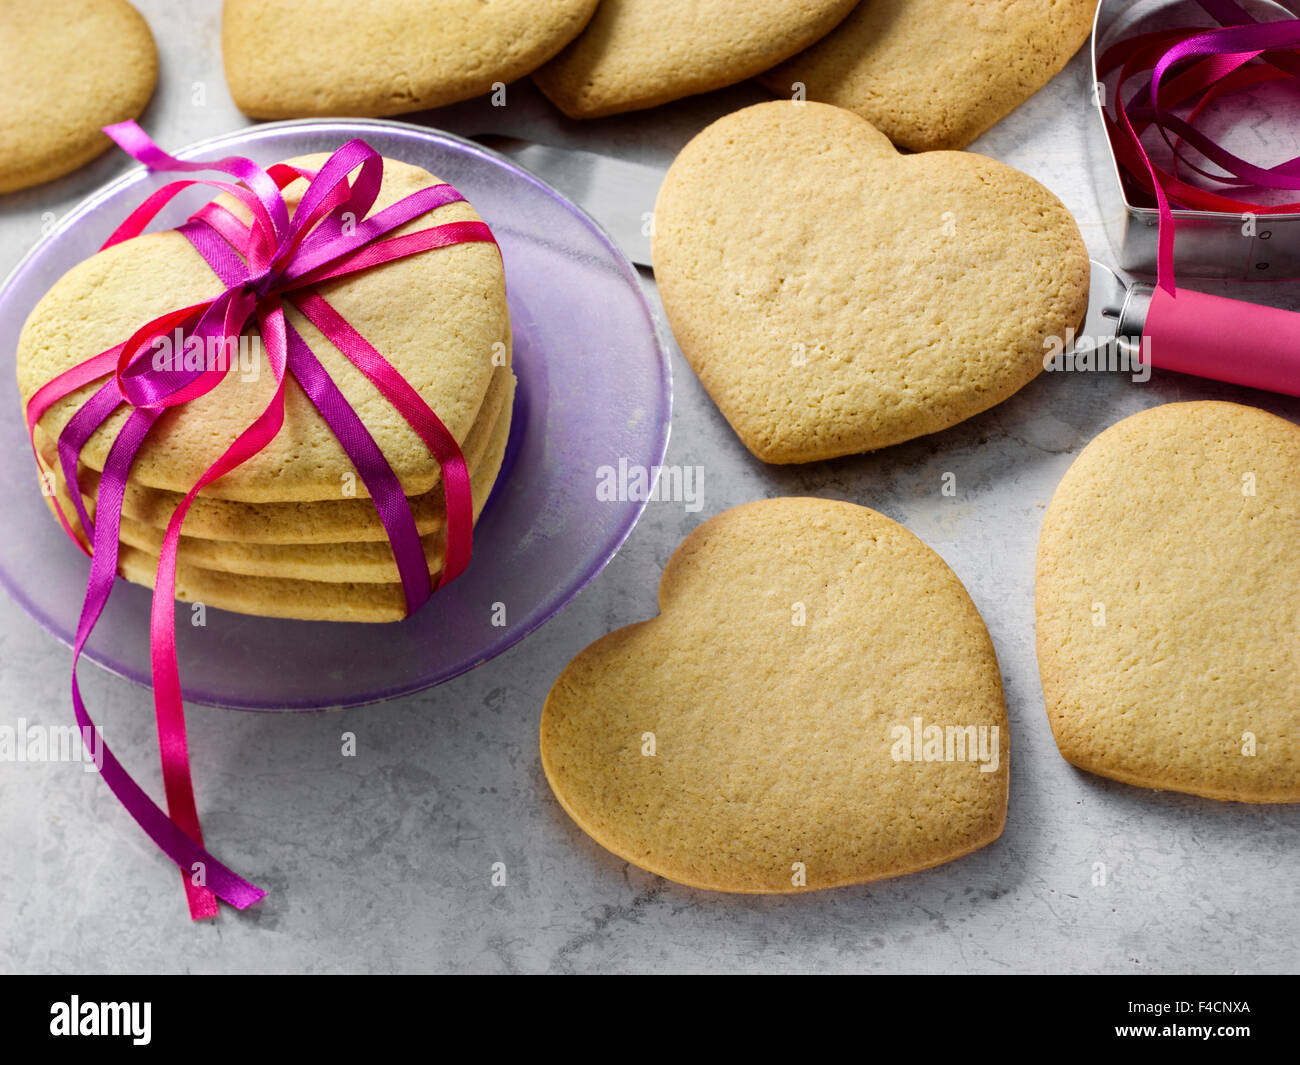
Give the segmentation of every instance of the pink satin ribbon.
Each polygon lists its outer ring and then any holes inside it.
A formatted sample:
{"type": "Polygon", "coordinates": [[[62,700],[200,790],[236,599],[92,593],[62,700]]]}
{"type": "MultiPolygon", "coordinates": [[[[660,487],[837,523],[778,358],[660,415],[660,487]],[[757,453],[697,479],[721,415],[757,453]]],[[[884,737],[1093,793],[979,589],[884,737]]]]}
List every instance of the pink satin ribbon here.
{"type": "MultiPolygon", "coordinates": [[[[35,455],[35,426],[50,407],[88,384],[104,381],[70,418],[58,439],[59,462],[82,528],[89,539],[90,573],[74,645],[71,698],[80,728],[94,728],[77,684],[77,663],[111,593],[117,567],[122,504],[132,463],[162,411],[205,395],[222,381],[229,369],[155,369],[149,356],[153,340],[180,328],[186,339],[232,338],[236,343],[248,321],[256,320],[276,386],[271,401],[199,478],[173,513],[163,539],[152,600],[150,635],[155,709],[168,813],[164,812],[135,782],[105,745],[101,771],[106,783],[144,830],[181,870],[193,919],[216,916],[218,898],[241,910],[266,895],[206,851],[193,792],[174,628],[177,553],[184,519],[198,492],[266,447],[283,426],[285,375],[293,375],[342,445],[374,501],[393,550],[409,614],[425,604],[433,590],[420,537],[401,483],[366,427],[284,314],[285,299],[299,309],[382,393],[424,442],[441,467],[447,515],[445,558],[438,588],[463,572],[472,551],[472,500],[466,463],[454,438],[412,386],[315,290],[315,285],[421,252],[472,242],[496,243],[486,224],[462,220],[390,238],[392,230],[463,197],[447,183],[425,188],[368,217],[382,184],[383,158],[360,139],[344,144],[316,173],[279,163],[265,171],[247,158],[231,157],[215,162],[187,163],[162,152],[134,122],[124,122],[105,129],[123,150],[156,171],[223,171],[236,181],[207,178],[171,182],[147,198],[105,243],[104,249],[139,235],[167,203],[184,189],[200,183],[229,194],[250,212],[249,224],[213,201],[179,228],[227,288],[215,299],[160,315],[120,344],[62,373],[35,393],[25,413],[35,455]],[[100,479],[93,522],[84,504],[78,478],[79,455],[90,438],[124,402],[131,410],[109,451],[100,479]],[[292,214],[281,191],[300,177],[310,183],[292,214]]],[[[87,551],[55,497],[56,512],[67,534],[87,551]]]]}
{"type": "Polygon", "coordinates": [[[1213,101],[1271,80],[1300,78],[1300,18],[1260,23],[1233,0],[1198,0],[1199,5],[1222,26],[1217,29],[1181,28],[1136,35],[1109,48],[1098,60],[1097,78],[1102,81],[1118,71],[1113,115],[1102,109],[1118,164],[1134,187],[1154,197],[1160,214],[1158,265],[1159,285],[1171,294],[1177,293],[1174,275],[1175,208],[1243,214],[1275,214],[1300,212],[1300,203],[1264,205],[1240,197],[1263,190],[1300,190],[1300,156],[1266,169],[1230,153],[1196,127],[1196,121],[1213,101]],[[1160,168],[1151,159],[1140,138],[1153,127],[1173,152],[1173,169],[1160,168]],[[1224,194],[1192,184],[1179,175],[1180,166],[1224,187],[1224,194]],[[1126,99],[1125,84],[1141,74],[1143,83],[1126,99]],[[1211,170],[1187,152],[1189,148],[1220,170],[1211,170]],[[1186,119],[1172,113],[1173,109],[1191,105],[1186,119]]]}

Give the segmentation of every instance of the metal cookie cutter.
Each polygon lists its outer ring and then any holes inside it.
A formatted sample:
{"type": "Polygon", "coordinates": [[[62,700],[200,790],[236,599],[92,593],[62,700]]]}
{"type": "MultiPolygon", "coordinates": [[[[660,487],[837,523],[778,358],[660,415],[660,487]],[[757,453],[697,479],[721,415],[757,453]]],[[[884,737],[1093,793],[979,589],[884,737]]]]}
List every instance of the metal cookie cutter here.
{"type": "MultiPolygon", "coordinates": [[[[1157,271],[1158,212],[1154,206],[1130,203],[1130,192],[1104,126],[1103,110],[1116,87],[1100,78],[1100,59],[1112,45],[1137,34],[1170,27],[1218,25],[1197,5],[1186,0],[1101,0],[1094,24],[1092,58],[1094,83],[1100,87],[1094,95],[1095,117],[1092,127],[1094,182],[1112,250],[1119,266],[1132,274],[1154,277],[1157,271]]],[[[1179,278],[1211,278],[1223,280],[1300,280],[1300,214],[1262,214],[1251,220],[1240,214],[1176,209],[1175,267],[1179,278]]],[[[1261,21],[1300,16],[1300,0],[1240,0],[1242,8],[1261,21]]],[[[1294,124],[1300,129],[1300,111],[1294,124]]]]}

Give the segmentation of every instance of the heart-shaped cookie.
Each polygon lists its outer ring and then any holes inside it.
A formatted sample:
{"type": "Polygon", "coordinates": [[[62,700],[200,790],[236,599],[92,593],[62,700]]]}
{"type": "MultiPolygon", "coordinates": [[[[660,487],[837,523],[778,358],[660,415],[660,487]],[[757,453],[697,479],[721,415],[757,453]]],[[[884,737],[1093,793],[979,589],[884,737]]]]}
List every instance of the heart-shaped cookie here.
{"type": "Polygon", "coordinates": [[[26,3],[11,1],[0,5],[0,77],[4,107],[0,114],[0,194],[58,178],[94,159],[112,145],[101,127],[140,116],[151,96],[157,79],[158,61],[154,40],[144,19],[126,0],[43,0],[26,3]]]}
{"type": "Polygon", "coordinates": [[[1095,438],[1068,469],[1047,510],[1038,551],[1036,589],[1038,658],[1048,715],[1060,752],[1081,769],[1135,785],[1245,802],[1300,802],[1300,612],[1300,426],[1255,408],[1220,402],[1167,404],[1124,419],[1095,438]]]}
{"type": "Polygon", "coordinates": [[[682,352],[743,442],[761,460],[778,463],[806,462],[880,448],[949,427],[1008,398],[1042,371],[1045,343],[1082,324],[1088,298],[1089,260],[1076,223],[1055,196],[1033,179],[1001,163],[964,151],[900,155],[885,136],[856,115],[830,105],[781,101],[755,105],[718,120],[694,138],[675,160],[661,188],[655,212],[654,263],[661,297],[682,352]]]}
{"type": "Polygon", "coordinates": [[[672,555],[659,586],[659,617],[612,632],[580,653],[556,680],[543,710],[540,739],[543,769],[560,803],[583,830],[616,855],[658,875],[692,886],[739,893],[788,893],[864,882],[927,868],[963,856],[999,837],[1007,801],[1007,718],[997,660],[985,626],[959,579],[932,550],[898,524],[862,506],[826,500],[785,498],[752,503],[725,512],[696,529],[672,555]]]}
{"type": "Polygon", "coordinates": [[[645,108],[740,82],[791,56],[824,36],[854,7],[858,0],[765,0],[757,5],[750,0],[604,0],[582,34],[553,60],[533,73],[535,82],[564,113],[573,118],[591,118],[645,108]]]}
{"type": "Polygon", "coordinates": [[[476,96],[524,76],[552,57],[584,28],[599,0],[398,0],[361,4],[353,0],[224,0],[222,44],[227,82],[236,104],[247,115],[261,119],[341,115],[392,115],[440,106],[476,96]]]}
{"type": "Polygon", "coordinates": [[[848,108],[868,119],[896,143],[916,151],[963,148],[1035,94],[1064,67],[1089,36],[1098,0],[971,0],[962,4],[946,0],[863,0],[852,14],[822,40],[759,79],[780,95],[794,94],[848,108]]]}

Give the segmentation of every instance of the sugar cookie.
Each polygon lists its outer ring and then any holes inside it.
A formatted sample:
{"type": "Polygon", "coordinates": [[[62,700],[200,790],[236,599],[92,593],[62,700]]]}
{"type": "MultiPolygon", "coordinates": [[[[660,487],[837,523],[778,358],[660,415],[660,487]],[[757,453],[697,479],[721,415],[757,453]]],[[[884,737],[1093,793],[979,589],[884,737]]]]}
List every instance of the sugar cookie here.
{"type": "Polygon", "coordinates": [[[1130,784],[1243,802],[1300,802],[1300,661],[1296,651],[1300,616],[1300,426],[1254,408],[1221,401],[1163,405],[1126,418],[1093,439],[1066,472],[1048,508],[1038,549],[1036,593],[1038,659],[1049,719],[1062,756],[1080,768],[1130,784]]]}
{"type": "Polygon", "coordinates": [[[806,462],[885,447],[949,427],[1006,399],[1043,370],[1044,343],[1082,325],[1088,299],[1089,259],[1077,226],[1059,199],[1030,177],[994,160],[962,151],[902,155],[869,123],[848,111],[818,103],[769,102],[744,109],[713,123],[687,145],[668,172],[655,208],[654,263],[662,301],[681,350],[740,438],[758,458],[775,463],[806,462]]]}
{"type": "Polygon", "coordinates": [[[0,114],[0,194],[56,179],[86,164],[112,146],[101,128],[140,116],[154,91],[158,68],[157,50],[148,26],[132,5],[122,0],[10,0],[0,8],[0,78],[5,109],[0,114]]]}
{"type": "Polygon", "coordinates": [[[958,578],[936,554],[903,527],[866,507],[826,500],[785,498],[752,503],[726,511],[695,530],[670,558],[659,586],[659,617],[612,632],[581,652],[556,680],[543,709],[540,740],[543,770],[560,803],[582,829],[614,854],[656,874],[692,886],[738,893],[787,893],[859,883],[921,870],[960,857],[995,840],[1003,829],[1007,799],[1007,720],[998,663],[984,623],[958,578]]]}
{"type": "Polygon", "coordinates": [[[863,116],[900,146],[919,151],[962,148],[1029,99],[1063,68],[1089,37],[1098,0],[972,0],[963,4],[945,0],[863,0],[849,17],[821,41],[759,79],[773,91],[786,97],[799,87],[806,98],[845,107],[863,116]]]}
{"type": "Polygon", "coordinates": [[[252,118],[284,118],[345,115],[384,116],[436,107],[477,96],[528,74],[557,53],[585,27],[598,0],[400,0],[361,5],[352,0],[224,0],[222,43],[227,83],[238,107],[252,118]]]}
{"type": "Polygon", "coordinates": [[[765,0],[757,5],[749,0],[603,0],[585,31],[553,60],[533,73],[535,83],[567,116],[589,118],[646,108],[740,82],[791,56],[828,33],[855,5],[858,0],[765,0]]]}

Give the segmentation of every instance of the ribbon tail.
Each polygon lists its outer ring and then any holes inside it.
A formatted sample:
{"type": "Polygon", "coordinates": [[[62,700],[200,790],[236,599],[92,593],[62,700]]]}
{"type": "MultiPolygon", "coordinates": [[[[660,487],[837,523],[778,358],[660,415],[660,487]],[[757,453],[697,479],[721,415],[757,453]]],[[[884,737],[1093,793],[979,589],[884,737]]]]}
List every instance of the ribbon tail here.
{"type": "MultiPolygon", "coordinates": [[[[186,875],[187,894],[191,899],[191,913],[197,916],[215,916],[216,904],[213,893],[241,910],[265,897],[265,892],[244,880],[207,852],[199,841],[169,817],[152,801],[101,741],[98,765],[102,776],[122,804],[153,841],[184,872],[201,873],[209,886],[200,888],[186,875]]],[[[82,700],[76,673],[77,662],[107,602],[116,573],[121,514],[127,475],[137,452],[160,412],[136,409],[127,420],[109,452],[97,494],[94,545],[85,601],[77,629],[72,674],[72,696],[78,724],[84,730],[96,731],[82,700]]]]}

